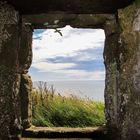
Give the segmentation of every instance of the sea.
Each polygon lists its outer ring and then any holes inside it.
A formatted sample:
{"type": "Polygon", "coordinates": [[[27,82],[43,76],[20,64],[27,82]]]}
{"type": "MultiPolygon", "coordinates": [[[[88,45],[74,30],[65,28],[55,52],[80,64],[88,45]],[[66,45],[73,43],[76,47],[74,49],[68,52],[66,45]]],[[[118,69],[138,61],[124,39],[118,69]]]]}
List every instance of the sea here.
{"type": "MultiPolygon", "coordinates": [[[[76,81],[47,81],[48,88],[49,87],[53,85],[53,87],[57,95],[58,94],[64,96],[68,96],[70,95],[77,96],[81,98],[92,99],[92,100],[104,102],[104,93],[105,83],[102,79],[102,81],[89,80],[76,80],[78,81],[74,80],[76,81]]],[[[36,87],[38,82],[34,82],[34,87],[36,87]]]]}

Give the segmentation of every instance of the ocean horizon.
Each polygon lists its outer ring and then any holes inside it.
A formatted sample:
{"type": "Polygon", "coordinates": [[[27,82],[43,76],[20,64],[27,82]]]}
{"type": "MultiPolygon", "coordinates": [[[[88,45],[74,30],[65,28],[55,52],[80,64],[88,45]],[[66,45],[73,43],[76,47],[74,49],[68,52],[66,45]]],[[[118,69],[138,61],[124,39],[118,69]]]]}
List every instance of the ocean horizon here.
{"type": "MultiPolygon", "coordinates": [[[[72,95],[77,96],[81,98],[85,98],[90,99],[97,101],[101,101],[104,102],[104,92],[105,84],[104,80],[97,81],[93,80],[70,80],[68,81],[62,80],[60,81],[41,81],[43,82],[47,82],[48,87],[52,86],[52,84],[54,88],[56,93],[61,95],[63,96],[67,96],[72,95]]],[[[40,81],[34,81],[33,84],[34,87],[37,87],[37,83],[40,81]]]]}

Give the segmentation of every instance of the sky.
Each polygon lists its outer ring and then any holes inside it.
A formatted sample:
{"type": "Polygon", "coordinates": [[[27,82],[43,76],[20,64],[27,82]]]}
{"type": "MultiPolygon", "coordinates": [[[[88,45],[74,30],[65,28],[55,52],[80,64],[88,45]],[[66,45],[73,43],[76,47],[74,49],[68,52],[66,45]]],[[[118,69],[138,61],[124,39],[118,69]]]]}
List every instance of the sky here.
{"type": "Polygon", "coordinates": [[[84,29],[72,28],[72,27],[68,25],[65,27],[58,30],[61,30],[62,36],[61,35],[61,34],[57,32],[53,29],[41,30],[43,29],[34,30],[33,39],[33,60],[29,73],[32,77],[33,81],[52,81],[79,80],[104,80],[105,78],[105,71],[103,61],[103,56],[104,42],[105,38],[104,31],[100,29],[84,29]]]}

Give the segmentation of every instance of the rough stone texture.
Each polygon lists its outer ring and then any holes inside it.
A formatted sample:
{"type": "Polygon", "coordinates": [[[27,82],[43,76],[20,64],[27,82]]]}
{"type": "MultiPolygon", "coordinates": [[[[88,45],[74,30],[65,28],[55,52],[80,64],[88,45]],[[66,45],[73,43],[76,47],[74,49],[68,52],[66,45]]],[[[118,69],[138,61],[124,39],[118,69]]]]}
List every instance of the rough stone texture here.
{"type": "Polygon", "coordinates": [[[72,26],[74,28],[98,28],[102,29],[104,28],[104,24],[106,21],[107,20],[112,20],[112,18],[114,18],[113,14],[70,14],[63,13],[59,14],[43,14],[25,15],[23,16],[23,20],[24,20],[26,24],[30,24],[35,29],[39,29],[39,28],[43,29],[54,28],[62,28],[68,25],[72,26]]]}
{"type": "Polygon", "coordinates": [[[14,9],[13,7],[1,2],[0,3],[0,140],[8,140],[13,138],[11,137],[17,136],[19,132],[21,127],[20,124],[20,102],[19,93],[20,79],[20,75],[18,72],[18,53],[20,36],[19,23],[19,19],[18,14],[14,9]]]}
{"type": "MultiPolygon", "coordinates": [[[[140,140],[140,68],[140,4],[139,0],[136,0],[136,2],[128,7],[119,11],[118,15],[103,16],[103,15],[91,17],[94,15],[92,14],[78,14],[80,15],[70,14],[68,18],[65,14],[59,13],[57,17],[53,17],[52,14],[43,21],[43,17],[40,18],[44,28],[44,24],[48,24],[46,22],[50,17],[50,25],[59,27],[69,23],[75,27],[103,28],[105,31],[106,37],[104,54],[104,58],[106,70],[105,100],[105,109],[107,121],[107,127],[111,129],[113,127],[118,129],[119,136],[115,138],[118,138],[120,140],[140,140]],[[58,22],[55,18],[60,18],[60,22],[58,22]]],[[[16,138],[18,134],[21,129],[21,118],[22,120],[22,125],[25,129],[31,125],[31,94],[32,84],[30,76],[27,75],[28,69],[30,67],[32,60],[32,31],[31,27],[27,26],[28,22],[22,26],[21,24],[22,20],[19,20],[19,15],[12,6],[10,6],[3,2],[0,2],[0,127],[0,140],[6,140],[13,139],[12,137],[16,138]]],[[[23,9],[26,8],[27,4],[24,5],[17,3],[18,9],[23,6],[23,9]]],[[[29,4],[28,7],[34,11],[27,11],[32,13],[36,12],[33,5],[33,10],[29,4]]],[[[12,1],[15,4],[20,1],[12,1]]],[[[70,8],[74,13],[76,9],[72,9],[70,8]]],[[[38,8],[36,13],[40,12],[38,8]]],[[[86,7],[88,9],[88,5],[85,5],[86,7]]],[[[63,8],[64,4],[60,9],[63,8]]],[[[53,8],[55,9],[55,5],[53,8]]]]}
{"type": "Polygon", "coordinates": [[[118,119],[119,117],[118,124],[118,128],[120,129],[121,133],[120,137],[124,140],[139,140],[140,138],[140,3],[135,3],[124,9],[119,11],[119,19],[121,30],[122,30],[120,36],[119,43],[118,70],[119,68],[118,86],[119,84],[118,91],[118,119]]]}
{"type": "Polygon", "coordinates": [[[118,17],[116,17],[116,24],[114,20],[106,21],[105,28],[106,37],[104,55],[105,64],[106,68],[105,99],[105,108],[107,123],[108,128],[116,128],[118,131],[118,135],[116,138],[120,140],[140,140],[140,6],[139,1],[137,4],[135,3],[124,9],[119,10],[118,17]]]}
{"type": "Polygon", "coordinates": [[[22,31],[21,42],[19,53],[19,69],[21,76],[20,90],[21,104],[21,113],[22,125],[24,129],[27,128],[29,128],[31,126],[32,118],[32,103],[31,98],[32,84],[31,77],[27,74],[28,72],[28,70],[32,62],[32,29],[31,27],[26,25],[23,23],[22,27],[22,31]]]}
{"type": "Polygon", "coordinates": [[[118,91],[118,76],[117,55],[118,49],[117,51],[118,45],[119,30],[117,21],[115,15],[114,16],[111,20],[107,20],[105,23],[104,27],[106,38],[105,42],[104,55],[104,60],[106,71],[105,88],[105,112],[107,121],[107,125],[108,127],[112,127],[116,128],[117,124],[117,105],[118,101],[117,97],[118,91]]]}
{"type": "Polygon", "coordinates": [[[58,1],[54,0],[26,0],[22,1],[16,0],[5,0],[7,1],[15,7],[20,13],[25,14],[31,14],[48,13],[60,13],[64,12],[68,14],[71,13],[79,13],[83,14],[92,13],[113,13],[117,11],[117,9],[123,7],[127,5],[134,0],[56,0],[58,1]]]}
{"type": "Polygon", "coordinates": [[[58,140],[109,140],[106,135],[106,127],[92,127],[76,128],[60,127],[38,127],[32,126],[31,128],[27,129],[26,128],[26,132],[25,130],[22,135],[25,137],[32,138],[49,138],[44,140],[49,140],[53,139],[58,140]],[[54,139],[57,138],[59,139],[54,139]]]}
{"type": "Polygon", "coordinates": [[[21,74],[25,74],[27,73],[29,68],[30,68],[32,61],[32,27],[28,26],[30,25],[25,25],[23,22],[21,33],[21,37],[22,35],[21,40],[19,54],[19,64],[20,72],[21,74]]]}
{"type": "Polygon", "coordinates": [[[29,128],[31,126],[32,122],[32,103],[31,98],[32,84],[31,77],[26,74],[22,74],[21,77],[21,84],[20,88],[21,102],[21,113],[22,125],[24,129],[29,128]]]}
{"type": "Polygon", "coordinates": [[[21,126],[21,118],[22,120],[22,126],[25,128],[30,127],[31,123],[31,94],[32,84],[31,79],[27,74],[27,73],[32,61],[32,31],[30,27],[28,26],[22,26],[20,22],[18,13],[16,12],[12,6],[10,6],[3,2],[0,2],[0,127],[0,140],[6,140],[18,137],[18,132],[19,134],[22,127],[21,126]]]}

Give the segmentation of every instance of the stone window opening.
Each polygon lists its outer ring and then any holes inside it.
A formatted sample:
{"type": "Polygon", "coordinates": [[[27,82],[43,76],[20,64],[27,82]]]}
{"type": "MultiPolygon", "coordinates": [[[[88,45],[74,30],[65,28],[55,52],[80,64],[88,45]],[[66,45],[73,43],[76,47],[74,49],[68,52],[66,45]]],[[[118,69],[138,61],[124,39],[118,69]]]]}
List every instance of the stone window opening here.
{"type": "Polygon", "coordinates": [[[0,110],[1,108],[0,123],[1,127],[0,134],[0,139],[20,139],[19,136],[25,129],[30,127],[32,123],[31,100],[32,81],[30,76],[28,74],[29,68],[32,62],[32,33],[33,29],[58,28],[67,25],[71,25],[72,27],[85,28],[99,28],[104,29],[106,38],[105,41],[104,55],[105,71],[106,69],[105,78],[105,105],[106,127],[108,131],[104,132],[108,135],[112,134],[113,138],[114,139],[118,138],[122,140],[131,139],[139,139],[139,135],[138,131],[140,122],[138,117],[140,113],[139,108],[139,82],[139,40],[139,12],[139,0],[134,0],[115,2],[111,3],[104,0],[102,4],[98,1],[88,1],[76,3],[71,1],[68,2],[64,1],[61,3],[54,1],[50,3],[49,1],[35,2],[34,3],[30,2],[26,6],[25,2],[7,0],[5,1],[0,2],[0,18],[1,16],[0,25],[1,23],[0,30],[0,73],[1,101],[0,110]]]}
{"type": "MultiPolygon", "coordinates": [[[[33,35],[33,61],[29,73],[32,77],[32,81],[39,81],[37,82],[33,82],[33,85],[42,92],[45,85],[52,90],[51,84],[54,85],[54,89],[58,95],[67,96],[64,92],[68,93],[69,95],[74,94],[71,96],[76,96],[77,92],[81,98],[86,98],[92,100],[104,102],[104,86],[105,72],[103,59],[104,43],[105,37],[103,29],[81,28],[73,28],[69,25],[67,25],[63,28],[49,29],[45,30],[41,29],[34,30],[33,35]],[[76,80],[75,84],[77,84],[77,88],[69,87],[70,81],[73,81],[76,80]],[[64,87],[64,91],[62,91],[61,87],[58,82],[66,81],[64,84],[67,87],[64,87]],[[87,91],[88,95],[85,93],[87,89],[91,87],[92,91],[87,91]],[[79,82],[81,89],[78,86],[78,81],[81,81],[81,83],[79,82]],[[69,80],[70,76],[72,76],[73,80],[69,80]],[[58,47],[53,47],[54,44],[58,45],[58,47]],[[77,37],[78,42],[73,38],[77,37]],[[57,51],[51,52],[54,48],[57,51]],[[79,65],[79,69],[75,67],[79,65]],[[50,82],[46,79],[50,78],[50,82]],[[85,84],[88,80],[89,84],[85,84]],[[51,71],[54,71],[54,73],[51,74],[51,71]],[[53,75],[58,72],[54,77],[53,75]],[[68,65],[72,63],[72,66],[68,65]],[[72,71],[75,74],[71,74],[72,71]],[[58,78],[64,78],[62,79],[56,79],[58,78]],[[61,72],[63,69],[64,73],[61,72]],[[83,41],[85,39],[88,41],[83,41]],[[67,47],[69,49],[64,49],[67,47]],[[68,74],[65,72],[68,71],[68,74]],[[70,40],[69,42],[68,44],[68,40],[70,40]],[[76,46],[78,46],[77,48],[76,50],[76,46]],[[74,47],[72,46],[77,45],[74,47]],[[60,68],[60,74],[59,72],[60,68]],[[70,49],[71,46],[71,51],[70,49]],[[41,72],[42,69],[42,74],[41,72]],[[58,86],[58,91],[57,89],[58,86]]],[[[40,126],[41,128],[41,123],[40,126]]]]}
{"type": "MultiPolygon", "coordinates": [[[[114,64],[114,72],[116,72],[116,70],[117,66],[115,64],[116,60],[111,58],[115,57],[113,55],[118,43],[118,33],[116,19],[115,15],[109,14],[100,15],[96,14],[82,15],[77,15],[73,14],[68,16],[59,14],[53,15],[53,17],[50,13],[48,16],[40,15],[28,16],[28,15],[23,17],[23,19],[26,19],[29,23],[25,23],[26,31],[27,32],[23,32],[23,36],[22,38],[23,40],[25,35],[26,39],[25,37],[24,45],[29,46],[30,46],[28,52],[28,53],[32,54],[32,44],[29,40],[30,39],[32,39],[33,30],[31,29],[54,29],[59,36],[64,35],[59,32],[59,28],[65,27],[66,25],[70,25],[74,28],[93,29],[103,29],[105,33],[105,44],[103,54],[105,69],[107,69],[109,69],[109,64],[112,63],[114,64]],[[25,43],[27,40],[30,42],[26,44],[25,43]],[[60,20],[56,20],[56,18],[60,18],[60,20]],[[48,21],[44,23],[44,19],[48,21]],[[32,26],[29,24],[30,23],[32,23],[32,26]]],[[[116,116],[117,110],[113,110],[112,106],[113,107],[117,105],[116,90],[116,77],[114,77],[114,75],[109,75],[113,73],[108,73],[108,71],[106,70],[105,73],[105,90],[104,94],[105,106],[105,113],[107,125],[108,125],[108,119],[110,119],[113,123],[117,123],[115,118],[115,120],[116,121],[112,121],[114,118],[110,118],[110,116],[108,116],[109,110],[113,111],[115,112],[113,112],[116,116]],[[110,106],[109,102],[112,102],[112,97],[109,97],[112,93],[108,87],[109,83],[111,86],[113,82],[113,94],[114,94],[113,105],[110,106]],[[107,82],[106,80],[108,76],[112,76],[112,81],[109,81],[108,85],[106,84],[107,82]]],[[[31,101],[26,97],[30,96],[30,100],[31,98],[31,89],[29,89],[28,96],[23,97],[22,94],[25,95],[25,93],[22,93],[22,89],[21,92],[21,97],[23,98],[25,97],[27,100],[27,102],[20,104],[26,108],[22,109],[22,115],[21,113],[22,119],[22,125],[24,129],[28,128],[33,125],[32,124],[32,116],[31,107],[32,109],[31,101]]],[[[29,84],[31,80],[27,80],[27,85],[29,84]]],[[[33,60],[31,59],[27,59],[26,61],[29,60],[33,60]]],[[[33,61],[30,61],[30,65],[31,63],[33,61]]],[[[26,79],[25,77],[22,79],[26,79]]],[[[22,88],[22,83],[21,86],[22,88]]],[[[24,31],[24,27],[23,30],[24,31]]]]}

